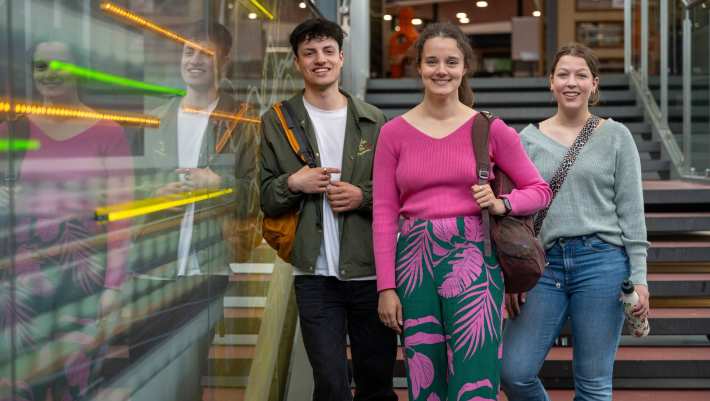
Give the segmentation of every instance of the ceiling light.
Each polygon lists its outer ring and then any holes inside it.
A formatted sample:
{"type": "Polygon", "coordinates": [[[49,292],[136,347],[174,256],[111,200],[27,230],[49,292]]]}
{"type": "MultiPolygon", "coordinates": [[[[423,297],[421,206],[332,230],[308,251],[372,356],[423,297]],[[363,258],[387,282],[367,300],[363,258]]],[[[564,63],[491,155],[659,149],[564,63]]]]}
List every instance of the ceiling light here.
{"type": "Polygon", "coordinates": [[[392,15],[388,14],[384,14],[386,15],[383,15],[383,19],[386,21],[391,21],[392,19],[392,15]]]}
{"type": "Polygon", "coordinates": [[[298,6],[300,7],[298,8],[305,9],[307,6],[305,2],[300,2],[298,6]]]}
{"type": "Polygon", "coordinates": [[[466,16],[468,15],[464,12],[460,12],[456,13],[456,18],[460,19],[468,17],[466,16]]]}
{"type": "Polygon", "coordinates": [[[468,24],[470,22],[469,18],[465,17],[466,18],[460,18],[459,21],[461,24],[468,24]]]}
{"type": "Polygon", "coordinates": [[[536,10],[532,12],[532,15],[535,17],[540,17],[542,13],[540,12],[542,11],[536,10]]]}
{"type": "Polygon", "coordinates": [[[257,18],[257,14],[252,12],[248,14],[248,18],[251,20],[253,20],[257,18]]]}
{"type": "Polygon", "coordinates": [[[476,4],[476,6],[480,8],[484,8],[488,6],[488,2],[486,1],[477,1],[476,4]]]}
{"type": "Polygon", "coordinates": [[[411,23],[416,26],[421,25],[423,21],[422,20],[418,18],[415,18],[411,20],[411,23]]]}
{"type": "Polygon", "coordinates": [[[399,32],[401,28],[400,27],[398,24],[396,27],[395,25],[395,31],[399,32]]]}

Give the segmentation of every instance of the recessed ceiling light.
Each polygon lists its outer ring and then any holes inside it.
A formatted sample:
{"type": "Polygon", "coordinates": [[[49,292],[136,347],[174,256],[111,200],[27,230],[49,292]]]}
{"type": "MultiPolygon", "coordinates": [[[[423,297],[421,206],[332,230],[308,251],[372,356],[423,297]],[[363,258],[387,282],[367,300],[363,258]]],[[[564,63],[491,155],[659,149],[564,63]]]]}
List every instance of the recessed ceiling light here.
{"type": "Polygon", "coordinates": [[[468,24],[470,22],[469,18],[465,17],[466,18],[460,18],[459,21],[461,24],[468,24]]]}
{"type": "Polygon", "coordinates": [[[537,10],[536,10],[532,12],[532,15],[535,17],[540,17],[542,15],[541,11],[537,10]]]}
{"type": "Polygon", "coordinates": [[[411,20],[411,23],[416,26],[420,25],[424,22],[422,20],[418,18],[415,18],[411,20]]]}
{"type": "Polygon", "coordinates": [[[305,2],[300,2],[298,6],[299,6],[299,8],[303,9],[307,8],[307,6],[305,2]]]}
{"type": "Polygon", "coordinates": [[[488,6],[488,2],[486,1],[477,1],[476,4],[476,6],[480,8],[484,8],[488,6]]]}
{"type": "Polygon", "coordinates": [[[456,14],[456,18],[460,19],[462,18],[466,18],[467,16],[468,15],[464,12],[459,12],[457,13],[456,14]]]}
{"type": "Polygon", "coordinates": [[[386,21],[391,21],[392,19],[392,15],[388,14],[384,14],[386,15],[383,15],[383,19],[386,21]]]}
{"type": "Polygon", "coordinates": [[[248,14],[248,18],[252,20],[256,19],[257,18],[257,14],[252,12],[248,14]]]}

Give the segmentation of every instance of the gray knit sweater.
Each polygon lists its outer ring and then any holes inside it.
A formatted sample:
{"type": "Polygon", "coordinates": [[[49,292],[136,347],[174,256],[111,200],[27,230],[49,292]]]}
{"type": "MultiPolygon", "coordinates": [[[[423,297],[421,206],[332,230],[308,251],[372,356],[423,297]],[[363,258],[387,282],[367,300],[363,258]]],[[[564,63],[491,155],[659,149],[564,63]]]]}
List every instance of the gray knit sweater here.
{"type": "MultiPolygon", "coordinates": [[[[646,261],[648,244],[645,223],[640,158],[633,138],[627,127],[609,118],[592,135],[588,143],[584,146],[552,204],[541,230],[541,240],[546,248],[551,247],[557,238],[596,234],[605,241],[620,246],[624,246],[630,261],[631,281],[635,284],[646,284],[646,261]]],[[[545,180],[549,182],[568,148],[543,134],[535,125],[529,125],[521,133],[521,140],[528,154],[545,180]]]]}

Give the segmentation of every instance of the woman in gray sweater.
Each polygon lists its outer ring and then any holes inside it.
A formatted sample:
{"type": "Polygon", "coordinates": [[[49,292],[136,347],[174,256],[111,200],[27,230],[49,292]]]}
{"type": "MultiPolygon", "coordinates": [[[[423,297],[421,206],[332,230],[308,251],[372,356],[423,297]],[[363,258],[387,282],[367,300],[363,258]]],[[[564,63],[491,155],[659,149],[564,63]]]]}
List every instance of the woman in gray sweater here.
{"type": "Polygon", "coordinates": [[[577,43],[559,49],[550,74],[550,89],[557,103],[557,113],[537,126],[530,125],[521,132],[522,143],[545,180],[549,182],[583,127],[588,123],[591,134],[587,143],[583,146],[551,205],[541,228],[540,237],[545,247],[549,264],[537,285],[527,294],[507,294],[506,306],[512,319],[507,321],[504,336],[502,381],[503,389],[511,401],[533,400],[548,401],[549,397],[538,377],[538,373],[553,342],[568,319],[571,323],[574,346],[573,364],[576,400],[611,400],[613,364],[621,333],[624,317],[620,294],[621,282],[628,278],[635,286],[641,300],[633,312],[638,315],[648,314],[649,295],[646,279],[646,257],[649,244],[646,240],[640,159],[632,135],[624,125],[611,119],[603,119],[590,115],[589,106],[599,100],[599,79],[598,60],[589,48],[577,43]]]}

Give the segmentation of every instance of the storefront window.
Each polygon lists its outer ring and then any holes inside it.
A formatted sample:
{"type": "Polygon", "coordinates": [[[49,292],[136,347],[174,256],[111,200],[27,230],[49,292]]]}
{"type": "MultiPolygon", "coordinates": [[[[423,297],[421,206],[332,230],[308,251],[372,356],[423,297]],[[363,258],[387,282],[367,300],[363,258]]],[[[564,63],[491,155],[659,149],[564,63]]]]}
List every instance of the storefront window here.
{"type": "Polygon", "coordinates": [[[314,15],[312,9],[287,0],[9,0],[0,2],[0,41],[4,62],[0,64],[0,378],[0,400],[201,400],[240,397],[246,392],[261,321],[268,319],[263,308],[275,256],[261,241],[257,173],[260,115],[276,101],[290,96],[299,89],[287,35],[296,24],[314,15]]]}

